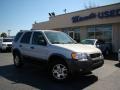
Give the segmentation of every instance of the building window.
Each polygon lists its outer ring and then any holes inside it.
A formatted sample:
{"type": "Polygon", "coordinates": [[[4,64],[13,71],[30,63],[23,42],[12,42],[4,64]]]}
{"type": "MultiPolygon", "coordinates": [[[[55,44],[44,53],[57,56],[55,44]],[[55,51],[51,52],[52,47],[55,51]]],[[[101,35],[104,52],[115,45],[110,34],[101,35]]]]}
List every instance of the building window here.
{"type": "Polygon", "coordinates": [[[88,30],[88,38],[93,39],[95,38],[95,27],[89,27],[88,30]]]}
{"type": "Polygon", "coordinates": [[[63,29],[62,31],[69,35],[69,36],[79,43],[80,41],[80,28],[65,28],[67,29],[63,29]]]}
{"type": "Polygon", "coordinates": [[[74,31],[69,31],[68,34],[70,37],[74,39],[74,31]]]}
{"type": "Polygon", "coordinates": [[[74,40],[76,40],[79,44],[80,42],[80,30],[78,29],[76,29],[74,33],[74,40]]]}
{"type": "Polygon", "coordinates": [[[112,42],[112,25],[98,25],[100,26],[96,26],[88,27],[88,38],[95,39],[101,39],[105,41],[106,42],[112,42]]]}

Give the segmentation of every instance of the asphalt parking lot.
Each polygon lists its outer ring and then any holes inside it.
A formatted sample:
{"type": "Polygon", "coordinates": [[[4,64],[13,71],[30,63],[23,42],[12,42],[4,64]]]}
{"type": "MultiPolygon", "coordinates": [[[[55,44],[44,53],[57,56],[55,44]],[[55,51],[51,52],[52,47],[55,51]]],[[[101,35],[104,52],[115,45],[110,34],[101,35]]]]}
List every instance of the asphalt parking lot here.
{"type": "Polygon", "coordinates": [[[92,74],[83,76],[77,75],[76,76],[76,77],[71,80],[65,82],[59,83],[52,81],[48,78],[46,70],[42,65],[42,64],[37,65],[37,66],[29,64],[26,64],[23,68],[19,69],[16,69],[13,64],[12,55],[11,53],[0,53],[0,90],[79,90],[83,89],[84,90],[120,90],[120,67],[118,63],[118,61],[114,60],[109,60],[105,59],[105,63],[104,66],[94,71],[93,72],[92,74]]]}

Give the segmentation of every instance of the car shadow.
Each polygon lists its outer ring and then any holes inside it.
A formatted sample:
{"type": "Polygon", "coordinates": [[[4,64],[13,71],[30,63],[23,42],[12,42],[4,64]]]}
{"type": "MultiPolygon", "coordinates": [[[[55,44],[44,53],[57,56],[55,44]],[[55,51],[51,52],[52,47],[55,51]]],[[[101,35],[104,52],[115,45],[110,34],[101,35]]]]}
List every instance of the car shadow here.
{"type": "Polygon", "coordinates": [[[114,65],[117,67],[120,68],[120,63],[118,63],[114,65]]]}
{"type": "Polygon", "coordinates": [[[105,55],[104,54],[104,59],[108,60],[112,60],[117,61],[117,56],[118,58],[117,53],[111,53],[113,54],[105,55]]]}
{"type": "Polygon", "coordinates": [[[11,53],[13,51],[10,50],[6,50],[8,51],[0,51],[0,53],[11,53]]]}
{"type": "Polygon", "coordinates": [[[13,66],[15,65],[8,65],[4,66],[0,66],[0,76],[5,78],[13,82],[12,84],[17,84],[21,83],[24,84],[37,88],[41,90],[80,90],[85,88],[94,83],[98,80],[98,77],[94,75],[90,74],[92,75],[88,75],[82,76],[76,75],[76,77],[70,80],[63,82],[58,82],[60,83],[51,80],[51,79],[48,78],[48,75],[46,69],[41,67],[42,66],[37,66],[37,67],[33,65],[27,65],[20,69],[17,69],[13,66]]]}

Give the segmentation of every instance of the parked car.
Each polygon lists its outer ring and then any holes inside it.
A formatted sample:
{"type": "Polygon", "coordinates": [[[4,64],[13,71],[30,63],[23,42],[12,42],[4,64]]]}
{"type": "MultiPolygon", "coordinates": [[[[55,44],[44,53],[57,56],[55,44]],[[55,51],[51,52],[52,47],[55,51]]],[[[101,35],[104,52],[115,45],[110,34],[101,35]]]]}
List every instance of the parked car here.
{"type": "Polygon", "coordinates": [[[2,51],[11,50],[12,46],[12,44],[13,38],[7,38],[9,37],[5,38],[0,38],[0,51],[2,51]]]}
{"type": "Polygon", "coordinates": [[[84,39],[86,40],[82,40],[81,43],[83,44],[92,45],[100,49],[104,55],[109,55],[112,51],[112,44],[111,43],[107,43],[103,40],[97,39],[84,39]]]}
{"type": "Polygon", "coordinates": [[[30,58],[34,58],[33,60],[35,61],[40,60],[38,61],[43,61],[47,62],[47,63],[49,74],[54,80],[60,81],[65,80],[72,74],[77,71],[78,72],[80,72],[91,71],[100,67],[103,65],[104,61],[103,59],[104,59],[102,54],[100,50],[92,46],[78,44],[70,37],[66,34],[62,32],[49,30],[33,30],[31,31],[22,31],[17,34],[13,41],[13,49],[12,51],[14,60],[14,64],[17,68],[22,66],[24,61],[25,57],[30,58]]]}

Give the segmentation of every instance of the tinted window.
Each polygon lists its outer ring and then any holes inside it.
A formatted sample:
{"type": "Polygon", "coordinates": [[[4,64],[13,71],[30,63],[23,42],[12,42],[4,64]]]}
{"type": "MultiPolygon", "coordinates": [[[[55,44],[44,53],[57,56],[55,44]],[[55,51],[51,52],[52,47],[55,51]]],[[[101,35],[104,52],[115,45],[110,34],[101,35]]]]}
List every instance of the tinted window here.
{"type": "Polygon", "coordinates": [[[97,25],[99,26],[94,26],[88,27],[88,38],[91,39],[101,39],[108,43],[111,43],[112,41],[112,25],[97,25]]]}
{"type": "Polygon", "coordinates": [[[106,43],[102,40],[98,40],[96,44],[104,44],[106,43]]]}
{"type": "Polygon", "coordinates": [[[26,32],[23,36],[20,42],[22,43],[29,44],[31,35],[33,33],[29,32],[26,32]]]}
{"type": "Polygon", "coordinates": [[[23,33],[24,32],[19,32],[14,39],[14,42],[17,42],[23,33]]]}
{"type": "Polygon", "coordinates": [[[46,45],[46,42],[42,33],[40,32],[34,32],[32,42],[32,44],[39,45],[46,45]]]}
{"type": "Polygon", "coordinates": [[[53,44],[67,44],[70,43],[68,44],[72,43],[70,44],[76,43],[76,42],[72,40],[69,36],[62,32],[52,32],[46,31],[45,33],[49,41],[53,44]]]}
{"type": "Polygon", "coordinates": [[[81,43],[83,44],[87,44],[94,45],[95,41],[96,40],[82,40],[81,43]]]}

